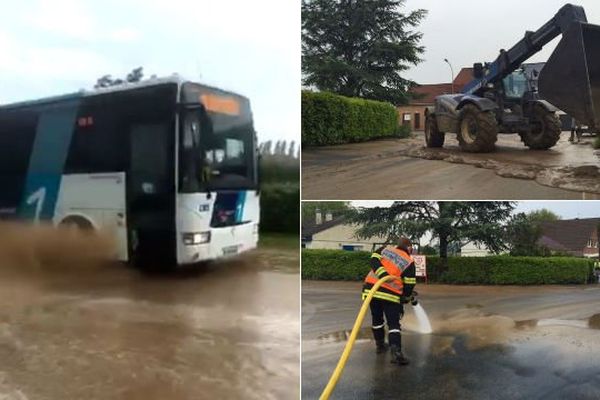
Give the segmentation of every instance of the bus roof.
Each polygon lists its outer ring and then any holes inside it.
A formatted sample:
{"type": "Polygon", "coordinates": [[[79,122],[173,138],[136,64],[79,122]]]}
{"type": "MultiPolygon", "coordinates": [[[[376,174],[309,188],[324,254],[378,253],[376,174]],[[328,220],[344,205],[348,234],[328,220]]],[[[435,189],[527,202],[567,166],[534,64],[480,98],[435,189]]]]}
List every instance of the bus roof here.
{"type": "Polygon", "coordinates": [[[55,96],[6,104],[0,104],[0,111],[53,103],[95,96],[105,94],[137,89],[139,88],[150,87],[165,84],[175,84],[179,86],[187,82],[196,84],[203,87],[245,98],[244,96],[218,88],[187,80],[176,74],[170,76],[158,78],[152,78],[136,82],[127,82],[117,85],[89,90],[83,89],[77,92],[55,96]]]}

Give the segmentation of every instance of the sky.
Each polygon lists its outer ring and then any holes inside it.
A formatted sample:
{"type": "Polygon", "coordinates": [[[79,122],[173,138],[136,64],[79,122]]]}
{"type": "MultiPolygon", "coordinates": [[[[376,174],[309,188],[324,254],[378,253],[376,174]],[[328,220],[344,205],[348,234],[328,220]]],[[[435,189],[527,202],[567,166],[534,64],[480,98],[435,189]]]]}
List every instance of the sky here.
{"type": "Polygon", "coordinates": [[[298,140],[300,136],[300,3],[295,0],[212,1],[208,0],[103,0],[24,0],[4,3],[0,15],[0,104],[73,92],[82,88],[91,89],[100,76],[110,74],[114,77],[123,77],[134,68],[143,66],[146,77],[151,75],[166,76],[177,73],[186,78],[240,93],[250,98],[259,140],[298,140]]]}
{"type": "MultiPolygon", "coordinates": [[[[426,51],[422,56],[424,62],[410,69],[404,76],[419,83],[442,83],[451,81],[451,69],[444,61],[444,57],[448,59],[457,75],[461,67],[470,67],[476,62],[491,62],[498,56],[499,50],[503,48],[507,50],[522,38],[527,30],[535,31],[554,16],[567,1],[561,0],[456,0],[407,0],[403,12],[420,8],[428,10],[428,15],[417,30],[425,34],[421,43],[426,47],[426,51]]],[[[581,0],[572,2],[585,8],[588,22],[600,24],[600,0],[581,0]]],[[[560,39],[556,39],[551,42],[539,53],[531,58],[528,62],[545,62],[560,39]]]]}
{"type": "MultiPolygon", "coordinates": [[[[513,213],[524,212],[528,212],[545,208],[553,212],[558,215],[563,219],[586,218],[596,218],[600,217],[600,201],[586,200],[588,201],[519,201],[513,213]]],[[[385,207],[391,205],[394,201],[352,201],[351,204],[358,207],[376,207],[374,206],[385,207]]]]}

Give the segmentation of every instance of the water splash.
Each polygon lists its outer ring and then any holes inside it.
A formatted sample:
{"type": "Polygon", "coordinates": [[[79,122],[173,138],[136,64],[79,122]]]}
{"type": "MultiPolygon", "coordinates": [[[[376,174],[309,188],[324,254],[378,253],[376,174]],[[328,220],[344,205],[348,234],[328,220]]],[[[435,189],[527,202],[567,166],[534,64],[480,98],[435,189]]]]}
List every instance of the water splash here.
{"type": "Polygon", "coordinates": [[[425,334],[432,334],[432,328],[428,316],[423,308],[420,303],[413,307],[417,321],[418,325],[418,332],[425,334]]]}

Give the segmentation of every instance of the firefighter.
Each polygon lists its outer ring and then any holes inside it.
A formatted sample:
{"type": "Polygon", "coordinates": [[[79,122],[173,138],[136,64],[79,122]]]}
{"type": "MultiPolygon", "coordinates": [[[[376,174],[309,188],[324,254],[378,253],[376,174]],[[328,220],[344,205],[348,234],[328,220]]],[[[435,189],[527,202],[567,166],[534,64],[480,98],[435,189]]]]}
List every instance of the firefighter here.
{"type": "Polygon", "coordinates": [[[387,349],[384,327],[386,321],[388,328],[388,340],[392,357],[391,362],[400,365],[408,365],[409,361],[402,353],[401,344],[400,321],[404,313],[404,305],[414,300],[416,293],[412,291],[416,283],[414,260],[411,255],[412,251],[412,243],[407,237],[401,237],[396,247],[380,248],[371,255],[370,262],[371,270],[365,278],[362,295],[364,301],[369,291],[378,280],[388,275],[399,276],[400,280],[395,279],[386,282],[376,291],[370,304],[370,308],[372,316],[372,330],[376,345],[377,354],[385,353],[387,349]]]}

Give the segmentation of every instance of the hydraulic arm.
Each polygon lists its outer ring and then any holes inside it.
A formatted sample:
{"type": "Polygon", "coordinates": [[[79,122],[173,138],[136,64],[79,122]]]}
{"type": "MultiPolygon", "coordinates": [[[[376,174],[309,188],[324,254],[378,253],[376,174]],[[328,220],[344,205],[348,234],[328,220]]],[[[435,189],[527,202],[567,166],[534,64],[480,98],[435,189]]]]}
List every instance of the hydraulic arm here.
{"type": "Polygon", "coordinates": [[[521,66],[522,63],[542,49],[542,47],[561,34],[565,34],[574,23],[586,23],[587,19],[583,7],[567,4],[560,9],[555,16],[535,32],[527,31],[522,39],[506,52],[503,48],[496,60],[483,66],[480,64],[475,64],[475,78],[464,87],[463,93],[468,94],[482,95],[488,83],[495,84],[503,79],[521,66]]]}

